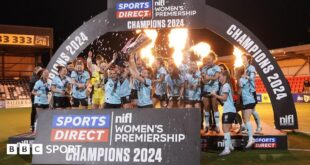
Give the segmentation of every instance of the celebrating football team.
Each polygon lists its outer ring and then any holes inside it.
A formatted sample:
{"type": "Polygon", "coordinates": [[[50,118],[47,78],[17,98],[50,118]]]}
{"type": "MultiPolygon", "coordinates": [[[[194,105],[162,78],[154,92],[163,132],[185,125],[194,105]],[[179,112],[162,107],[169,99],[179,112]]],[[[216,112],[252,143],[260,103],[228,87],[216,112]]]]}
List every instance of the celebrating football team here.
{"type": "Polygon", "coordinates": [[[39,80],[35,84],[32,93],[34,96],[34,102],[37,112],[49,109],[116,109],[114,110],[137,108],[152,108],[175,109],[182,108],[201,109],[203,122],[202,124],[204,133],[210,133],[219,134],[221,129],[224,134],[225,146],[224,151],[219,155],[228,155],[233,150],[230,133],[239,111],[241,111],[243,122],[240,126],[240,130],[244,127],[243,133],[248,133],[248,139],[246,148],[250,148],[255,142],[252,134],[262,132],[259,116],[255,110],[255,106],[257,102],[254,82],[256,74],[255,68],[251,63],[251,56],[244,54],[242,57],[244,65],[233,70],[234,76],[225,65],[217,63],[217,55],[212,52],[207,56],[202,59],[202,65],[198,65],[197,61],[193,60],[190,53],[185,57],[180,65],[176,65],[172,59],[166,59],[160,58],[156,59],[152,66],[147,65],[139,56],[136,52],[128,53],[127,61],[120,58],[118,53],[114,53],[111,60],[108,62],[99,54],[94,55],[93,51],[88,51],[88,59],[80,59],[72,61],[65,66],[58,66],[58,76],[54,77],[51,83],[47,83],[49,72],[45,68],[38,71],[39,80]],[[253,115],[257,126],[254,132],[250,120],[251,115],[253,115]],[[221,117],[222,122],[220,123],[219,103],[223,108],[221,117]],[[236,108],[236,104],[241,104],[241,109],[236,108]],[[237,101],[233,98],[238,94],[237,101]]]}

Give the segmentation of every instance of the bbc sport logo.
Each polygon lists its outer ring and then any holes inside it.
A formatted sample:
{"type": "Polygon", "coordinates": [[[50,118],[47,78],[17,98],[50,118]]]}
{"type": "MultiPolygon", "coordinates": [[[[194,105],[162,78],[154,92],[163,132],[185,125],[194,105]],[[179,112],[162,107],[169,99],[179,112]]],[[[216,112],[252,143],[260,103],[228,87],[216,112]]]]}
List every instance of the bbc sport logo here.
{"type": "Polygon", "coordinates": [[[42,155],[43,153],[43,145],[41,144],[7,144],[7,155],[18,155],[16,154],[23,155],[31,155],[29,154],[36,155],[42,155]]]}
{"type": "Polygon", "coordinates": [[[116,4],[116,18],[118,19],[122,19],[141,18],[151,18],[152,16],[152,1],[142,1],[138,2],[121,2],[116,4]]]}

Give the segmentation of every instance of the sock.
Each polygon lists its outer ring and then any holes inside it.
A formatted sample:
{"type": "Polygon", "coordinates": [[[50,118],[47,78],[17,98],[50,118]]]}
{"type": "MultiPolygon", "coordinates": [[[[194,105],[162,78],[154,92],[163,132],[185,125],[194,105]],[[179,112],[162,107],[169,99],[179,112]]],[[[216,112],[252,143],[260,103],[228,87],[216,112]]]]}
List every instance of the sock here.
{"type": "Polygon", "coordinates": [[[34,127],[33,131],[36,132],[37,130],[37,120],[35,120],[34,127]]]}
{"type": "Polygon", "coordinates": [[[220,116],[219,112],[214,112],[214,115],[216,127],[219,127],[220,116]]]}
{"type": "Polygon", "coordinates": [[[225,133],[224,134],[224,140],[225,146],[225,150],[229,150],[229,148],[231,144],[231,136],[229,132],[225,133]]]}
{"type": "Polygon", "coordinates": [[[257,127],[258,128],[262,127],[261,126],[259,114],[256,112],[258,111],[252,110],[252,114],[255,120],[257,127]]]}
{"type": "Polygon", "coordinates": [[[209,127],[210,125],[209,121],[210,117],[210,112],[206,111],[205,114],[206,127],[209,127]]]}
{"type": "Polygon", "coordinates": [[[253,139],[253,132],[251,123],[249,121],[245,123],[245,125],[248,131],[248,135],[250,141],[251,140],[253,139]]]}

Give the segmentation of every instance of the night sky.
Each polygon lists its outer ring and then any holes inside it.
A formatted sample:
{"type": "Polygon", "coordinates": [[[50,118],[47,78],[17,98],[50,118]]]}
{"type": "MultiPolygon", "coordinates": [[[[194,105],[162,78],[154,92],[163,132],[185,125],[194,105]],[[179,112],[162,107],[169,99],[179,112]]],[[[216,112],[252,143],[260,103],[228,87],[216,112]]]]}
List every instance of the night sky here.
{"type": "MultiPolygon", "coordinates": [[[[242,23],[247,27],[270,49],[306,44],[310,43],[310,0],[207,0],[208,4],[230,15],[242,23]]],[[[64,40],[77,28],[92,17],[107,9],[106,8],[106,0],[85,0],[81,1],[75,0],[43,0],[39,1],[35,0],[2,0],[0,12],[0,24],[33,26],[46,27],[50,27],[54,28],[54,33],[55,51],[64,40]]],[[[232,47],[216,35],[206,31],[198,31],[193,32],[192,36],[200,36],[200,34],[208,34],[209,38],[199,39],[195,40],[210,40],[215,51],[218,51],[219,55],[226,55],[232,47]]]]}

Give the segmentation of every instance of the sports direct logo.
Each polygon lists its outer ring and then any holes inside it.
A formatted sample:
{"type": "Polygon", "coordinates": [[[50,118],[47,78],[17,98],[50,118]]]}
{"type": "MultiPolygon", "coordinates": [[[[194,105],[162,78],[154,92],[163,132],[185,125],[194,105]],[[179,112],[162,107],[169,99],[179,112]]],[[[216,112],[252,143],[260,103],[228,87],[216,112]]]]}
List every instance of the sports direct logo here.
{"type": "Polygon", "coordinates": [[[275,142],[277,142],[276,138],[256,138],[255,140],[256,142],[254,146],[254,148],[268,149],[269,148],[275,148],[277,147],[277,143],[275,142]]]}
{"type": "Polygon", "coordinates": [[[117,3],[116,10],[116,18],[119,19],[138,18],[147,18],[152,17],[152,1],[144,1],[140,2],[127,2],[117,3]]]}
{"type": "Polygon", "coordinates": [[[53,117],[53,120],[51,134],[51,141],[54,142],[108,142],[109,140],[109,136],[110,116],[108,115],[80,115],[60,116],[57,115],[53,117]]]}

